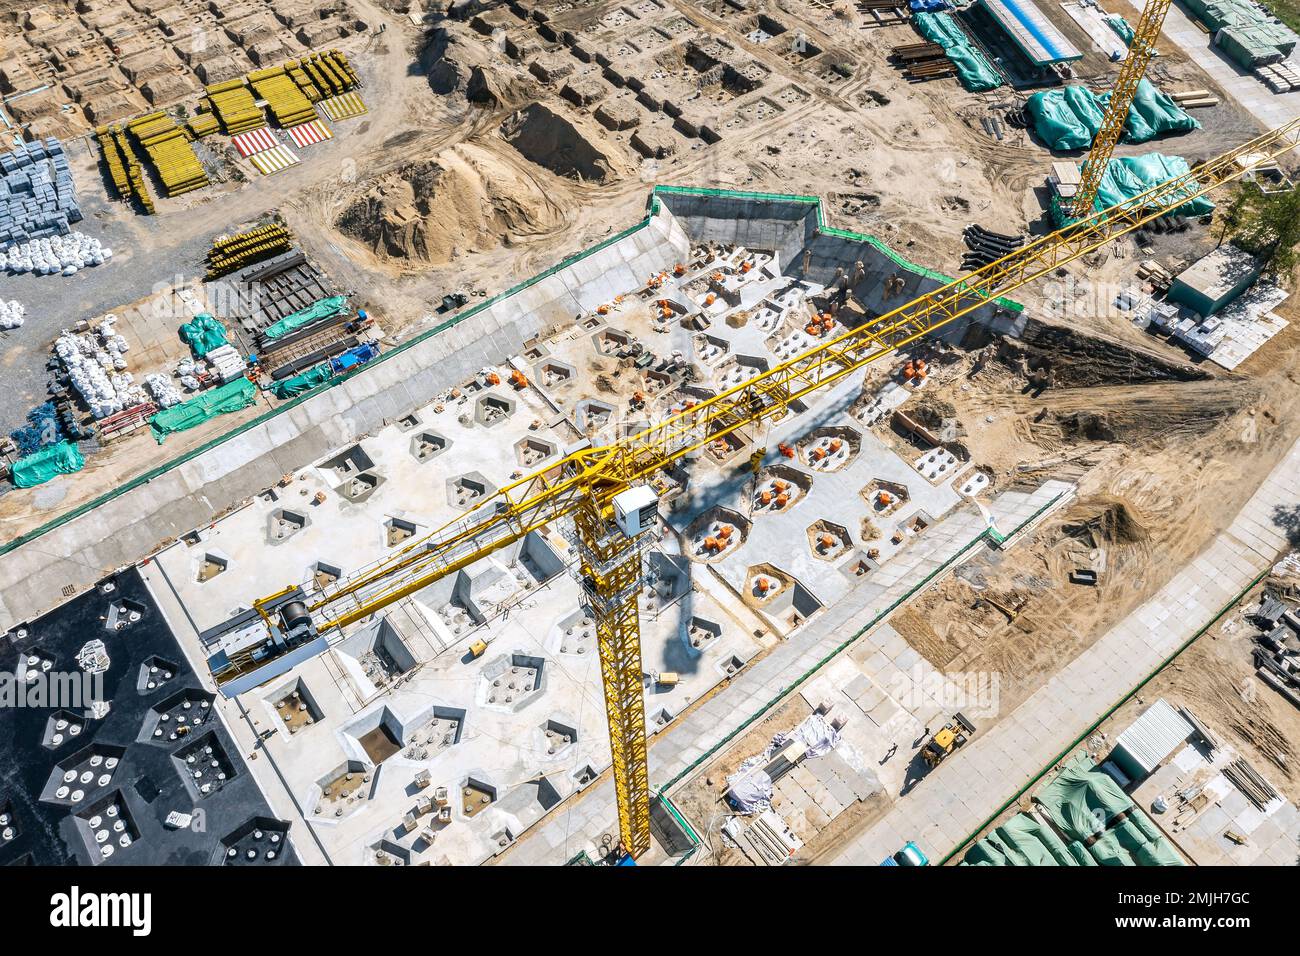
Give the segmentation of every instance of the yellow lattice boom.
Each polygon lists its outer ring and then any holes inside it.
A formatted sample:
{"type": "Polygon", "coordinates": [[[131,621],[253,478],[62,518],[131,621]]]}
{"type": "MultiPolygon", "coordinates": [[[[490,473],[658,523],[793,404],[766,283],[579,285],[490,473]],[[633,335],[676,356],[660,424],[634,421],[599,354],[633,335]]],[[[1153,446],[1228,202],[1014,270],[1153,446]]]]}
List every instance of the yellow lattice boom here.
{"type": "Polygon", "coordinates": [[[1132,102],[1149,63],[1156,52],[1156,43],[1172,0],[1147,0],[1110,98],[1100,129],[1095,137],[1083,167],[1080,184],[1071,205],[1072,215],[1076,218],[1091,214],[1103,175],[1108,165],[1114,148],[1123,134],[1132,102]]]}
{"type": "MultiPolygon", "coordinates": [[[[505,487],[462,517],[344,580],[317,591],[309,609],[319,632],[345,627],[547,526],[571,519],[578,533],[580,571],[595,613],[624,849],[636,856],[649,845],[649,802],[637,594],[640,577],[639,545],[611,529],[609,519],[612,497],[716,440],[761,423],[784,418],[792,404],[983,306],[997,308],[999,298],[1151,221],[1167,211],[1269,162],[1300,144],[1299,117],[1181,176],[1042,238],[969,275],[949,283],[736,386],[614,444],[575,451],[556,464],[505,487]]],[[[255,603],[260,611],[279,595],[255,603]]]]}

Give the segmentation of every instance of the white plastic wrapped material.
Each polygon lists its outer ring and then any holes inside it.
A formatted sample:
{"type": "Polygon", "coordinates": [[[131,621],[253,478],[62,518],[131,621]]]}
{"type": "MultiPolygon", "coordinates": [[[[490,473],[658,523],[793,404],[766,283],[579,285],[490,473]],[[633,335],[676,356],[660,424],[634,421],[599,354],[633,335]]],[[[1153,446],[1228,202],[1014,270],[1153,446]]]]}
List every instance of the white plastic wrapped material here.
{"type": "Polygon", "coordinates": [[[155,373],[145,377],[145,386],[153,397],[155,402],[163,409],[179,403],[182,399],[181,395],[169,378],[155,373]]]}
{"type": "Polygon", "coordinates": [[[17,300],[0,301],[0,330],[10,330],[23,326],[25,319],[25,309],[17,300]]]}
{"type": "Polygon", "coordinates": [[[15,273],[33,272],[40,275],[62,274],[71,276],[81,269],[100,265],[112,256],[111,249],[104,248],[99,240],[79,232],[74,231],[64,235],[31,240],[14,245],[0,254],[0,270],[5,269],[15,273]]]}
{"type": "Polygon", "coordinates": [[[81,334],[64,331],[54,342],[54,351],[66,368],[73,385],[82,396],[95,418],[103,418],[148,400],[145,390],[133,382],[124,353],[127,341],[113,330],[115,316],[109,315],[93,327],[93,333],[81,334]]]}

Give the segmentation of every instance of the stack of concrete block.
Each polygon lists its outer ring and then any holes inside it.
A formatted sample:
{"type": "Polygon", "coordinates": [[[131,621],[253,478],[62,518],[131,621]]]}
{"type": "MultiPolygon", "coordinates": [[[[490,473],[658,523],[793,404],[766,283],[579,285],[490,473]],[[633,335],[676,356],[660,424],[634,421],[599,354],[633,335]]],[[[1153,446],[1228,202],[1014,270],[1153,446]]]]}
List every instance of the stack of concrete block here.
{"type": "Polygon", "coordinates": [[[7,153],[0,154],[0,247],[37,238],[67,234],[71,226],[82,219],[66,155],[60,142],[52,137],[45,140],[24,144],[7,153]]]}

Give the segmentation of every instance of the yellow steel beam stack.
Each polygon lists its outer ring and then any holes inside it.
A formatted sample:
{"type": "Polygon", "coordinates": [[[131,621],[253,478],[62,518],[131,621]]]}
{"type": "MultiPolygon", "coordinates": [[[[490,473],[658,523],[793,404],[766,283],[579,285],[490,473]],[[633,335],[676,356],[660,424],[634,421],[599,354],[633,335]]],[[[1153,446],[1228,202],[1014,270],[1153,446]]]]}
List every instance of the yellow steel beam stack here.
{"type": "Polygon", "coordinates": [[[281,127],[288,128],[315,119],[316,113],[310,101],[283,67],[251,72],[247,78],[259,98],[265,100],[273,118],[281,127]]]}
{"type": "Polygon", "coordinates": [[[174,118],[161,111],[131,121],[127,126],[149,156],[170,198],[209,185],[210,179],[190,145],[188,130],[177,124],[174,118]]]}
{"type": "Polygon", "coordinates": [[[208,254],[207,280],[218,278],[249,265],[289,251],[292,247],[293,237],[287,228],[278,224],[270,224],[242,233],[216,240],[208,254]]]}
{"type": "Polygon", "coordinates": [[[240,79],[212,85],[206,87],[208,98],[227,135],[233,135],[262,127],[266,124],[265,118],[260,108],[256,106],[254,99],[244,80],[240,79]]]}

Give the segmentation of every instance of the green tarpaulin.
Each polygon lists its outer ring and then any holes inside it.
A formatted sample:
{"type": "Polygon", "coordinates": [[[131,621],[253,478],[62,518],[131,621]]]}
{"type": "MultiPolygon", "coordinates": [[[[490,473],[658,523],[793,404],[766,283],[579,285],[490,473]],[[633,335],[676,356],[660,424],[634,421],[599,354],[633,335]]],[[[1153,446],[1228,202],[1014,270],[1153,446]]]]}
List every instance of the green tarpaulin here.
{"type": "Polygon", "coordinates": [[[312,305],[289,315],[268,327],[262,334],[267,338],[274,339],[282,336],[296,329],[320,320],[340,314],[346,310],[346,296],[334,296],[319,300],[312,305]]]}
{"type": "Polygon", "coordinates": [[[1002,85],[1003,79],[979,50],[972,46],[966,35],[950,14],[917,12],[912,15],[913,24],[926,39],[943,47],[945,54],[953,64],[962,85],[968,90],[975,92],[990,90],[1002,85]]]}
{"type": "Polygon", "coordinates": [[[1263,65],[1280,61],[1290,56],[1300,40],[1297,34],[1252,0],[1187,0],[1187,7],[1208,29],[1214,38],[1214,43],[1241,66],[1248,70],[1263,65]]]}
{"type": "Polygon", "coordinates": [[[1035,813],[1018,813],[975,844],[966,854],[961,865],[993,866],[1076,866],[1078,862],[1062,839],[1035,813]]]}
{"type": "MultiPolygon", "coordinates": [[[[1153,153],[1135,157],[1112,158],[1102,176],[1093,208],[1098,211],[1129,201],[1155,187],[1186,174],[1191,170],[1186,161],[1181,157],[1153,153]]],[[[1186,216],[1203,216],[1213,211],[1215,205],[1204,195],[1188,201],[1187,197],[1198,188],[1193,180],[1163,201],[1162,208],[1170,212],[1186,216]]],[[[1058,197],[1052,200],[1052,214],[1058,226],[1082,217],[1069,215],[1058,197]]]]}
{"type": "Polygon", "coordinates": [[[1134,30],[1124,16],[1114,14],[1107,17],[1106,21],[1111,28],[1127,45],[1131,44],[1134,34],[1134,30]]]}
{"type": "MultiPolygon", "coordinates": [[[[1099,185],[1095,208],[1104,209],[1131,199],[1165,182],[1186,175],[1191,169],[1182,157],[1152,153],[1142,156],[1111,159],[1099,185]]],[[[1213,211],[1215,205],[1207,198],[1202,196],[1187,202],[1179,202],[1195,190],[1190,183],[1164,204],[1181,215],[1200,216],[1213,211]]]]}
{"type": "Polygon", "coordinates": [[[1033,813],[1019,812],[967,850],[961,865],[984,866],[1150,866],[1186,865],[1160,830],[1107,773],[1099,769],[1083,755],[1065,766],[1034,800],[1041,808],[1033,813]]]}
{"type": "Polygon", "coordinates": [[[165,441],[167,435],[193,428],[219,415],[238,411],[253,403],[256,397],[256,386],[246,378],[241,378],[210,390],[195,398],[156,413],[150,420],[155,439],[160,444],[165,441]]]}
{"type": "MultiPolygon", "coordinates": [[[[1070,86],[1032,94],[1025,107],[1034,121],[1036,134],[1053,150],[1068,151],[1088,148],[1101,127],[1110,95],[1106,93],[1099,96],[1082,86],[1070,86]]],[[[1129,110],[1122,139],[1128,143],[1141,144],[1165,133],[1184,132],[1200,128],[1200,124],[1169,97],[1145,79],[1141,79],[1129,110]]]]}
{"type": "Polygon", "coordinates": [[[1107,773],[1099,768],[1086,756],[1080,755],[1064,767],[1052,782],[1039,792],[1037,799],[1058,831],[1082,845],[1094,862],[1103,866],[1164,865],[1186,865],[1159,829],[1107,773]]]}
{"type": "Polygon", "coordinates": [[[212,350],[226,344],[228,340],[224,326],[212,315],[202,312],[190,322],[181,326],[179,331],[182,339],[189,344],[196,357],[204,357],[212,350]]]}
{"type": "Polygon", "coordinates": [[[333,372],[329,362],[325,362],[295,376],[276,382],[272,387],[272,392],[277,398],[285,399],[299,395],[332,378],[333,372]]]}
{"type": "Polygon", "coordinates": [[[84,459],[76,446],[68,442],[64,441],[46,447],[37,452],[20,459],[11,466],[11,478],[15,488],[29,488],[43,483],[58,475],[74,473],[80,470],[84,465],[84,459]]]}

